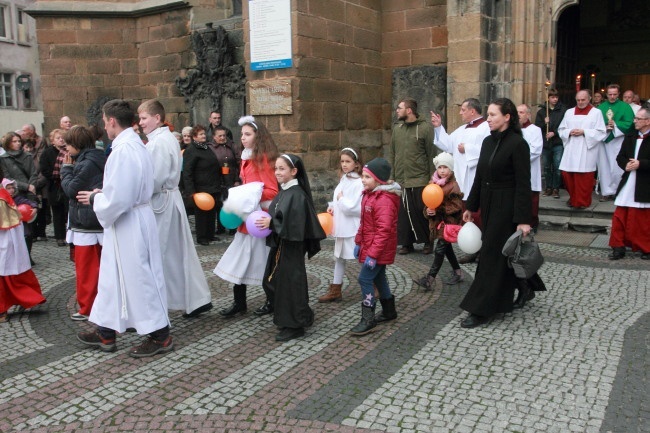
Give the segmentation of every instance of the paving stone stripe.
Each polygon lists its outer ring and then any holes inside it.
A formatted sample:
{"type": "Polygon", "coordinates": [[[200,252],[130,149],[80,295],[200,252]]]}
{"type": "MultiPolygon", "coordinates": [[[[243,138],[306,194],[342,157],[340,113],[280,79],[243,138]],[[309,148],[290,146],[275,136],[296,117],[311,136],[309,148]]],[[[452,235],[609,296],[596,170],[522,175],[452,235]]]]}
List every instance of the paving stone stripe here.
{"type": "Polygon", "coordinates": [[[508,315],[504,320],[494,320],[490,326],[466,332],[453,321],[381,387],[341,422],[345,425],[391,431],[430,432],[432,427],[445,428],[449,431],[490,431],[495,424],[506,431],[544,432],[553,431],[599,431],[622,351],[624,330],[650,309],[647,279],[639,272],[615,271],[601,277],[604,284],[599,287],[591,283],[597,278],[593,269],[572,266],[571,271],[576,277],[572,288],[550,283],[549,293],[538,297],[525,313],[508,315]],[[623,288],[619,283],[623,279],[631,280],[631,285],[623,288]],[[609,296],[624,301],[620,304],[609,301],[609,296]],[[558,323],[557,316],[566,319],[558,323]]]}
{"type": "MultiPolygon", "coordinates": [[[[117,405],[142,393],[180,374],[205,358],[211,357],[248,338],[252,337],[260,331],[255,325],[260,319],[250,315],[245,319],[224,327],[218,332],[145,365],[138,369],[129,372],[128,379],[118,376],[111,382],[67,402],[21,424],[17,428],[35,427],[56,425],[61,422],[82,421],[90,421],[103,411],[110,410],[113,405],[117,405]],[[133,388],[133,382],[140,381],[144,384],[133,388]],[[152,375],[152,370],[159,372],[152,375]]],[[[341,311],[334,317],[320,323],[309,340],[299,340],[281,346],[245,367],[238,373],[242,378],[238,381],[231,377],[223,380],[230,386],[217,382],[212,389],[199,392],[199,397],[191,397],[194,406],[199,408],[189,413],[224,413],[227,408],[243,401],[253,393],[313,353],[307,349],[324,345],[348,331],[351,323],[359,314],[358,306],[352,306],[341,311]],[[264,371],[263,380],[253,380],[261,374],[257,369],[263,369],[265,365],[286,351],[290,352],[288,358],[274,374],[264,371]],[[225,402],[221,408],[214,400],[225,402]],[[330,332],[334,327],[338,327],[335,332],[330,332]],[[302,353],[297,358],[294,353],[302,353]],[[292,343],[298,346],[292,349],[292,343]]],[[[409,277],[397,268],[386,273],[391,285],[405,285],[409,277]]],[[[314,274],[327,274],[331,272],[330,268],[308,264],[308,272],[314,274]]],[[[169,410],[169,414],[188,413],[182,409],[175,413],[169,410]]]]}
{"type": "MultiPolygon", "coordinates": [[[[219,318],[218,309],[232,303],[231,285],[213,276],[211,271],[227,246],[229,237],[208,247],[196,247],[215,300],[215,309],[195,320],[181,319],[181,312],[170,313],[177,344],[175,353],[139,361],[128,357],[125,349],[142,338],[132,333],[119,337],[117,354],[107,354],[85,349],[74,340],[74,334],[88,325],[69,321],[69,314],[74,311],[74,273],[65,248],[57,248],[55,242],[35,243],[36,270],[49,302],[28,312],[12,308],[9,322],[0,325],[0,431],[146,431],[313,432],[330,431],[363,433],[376,432],[649,432],[650,408],[650,360],[649,263],[632,254],[617,263],[607,260],[608,248],[593,248],[595,242],[540,243],[547,261],[540,272],[549,289],[523,310],[499,316],[487,327],[464,331],[457,326],[464,314],[458,307],[476,269],[476,264],[463,265],[467,280],[458,286],[437,286],[428,294],[412,287],[411,279],[427,272],[433,257],[417,253],[397,257],[390,279],[398,299],[398,319],[361,338],[330,334],[348,330],[359,319],[358,264],[349,263],[343,303],[313,304],[317,320],[304,339],[284,344],[272,341],[276,330],[269,317],[259,318],[250,313],[230,320],[219,318]]],[[[312,301],[326,291],[333,269],[332,240],[327,240],[320,255],[307,262],[312,301]]],[[[264,295],[260,287],[249,288],[249,309],[263,303],[264,295]]],[[[440,275],[446,276],[451,270],[446,262],[440,275]]]]}

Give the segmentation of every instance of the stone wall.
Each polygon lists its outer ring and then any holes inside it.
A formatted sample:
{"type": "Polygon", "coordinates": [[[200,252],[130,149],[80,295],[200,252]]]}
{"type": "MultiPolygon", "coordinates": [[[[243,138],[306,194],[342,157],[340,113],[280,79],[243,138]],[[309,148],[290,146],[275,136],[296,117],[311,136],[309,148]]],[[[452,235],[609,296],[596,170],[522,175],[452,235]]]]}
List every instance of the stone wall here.
{"type": "Polygon", "coordinates": [[[173,82],[180,69],[190,64],[188,29],[189,13],[186,9],[137,18],[38,17],[37,22],[37,32],[39,43],[46,131],[58,127],[58,119],[64,115],[70,116],[74,123],[87,124],[86,116],[88,108],[100,98],[121,98],[129,100],[141,100],[151,98],[159,98],[170,114],[169,119],[174,124],[183,124],[187,109],[173,82]]]}

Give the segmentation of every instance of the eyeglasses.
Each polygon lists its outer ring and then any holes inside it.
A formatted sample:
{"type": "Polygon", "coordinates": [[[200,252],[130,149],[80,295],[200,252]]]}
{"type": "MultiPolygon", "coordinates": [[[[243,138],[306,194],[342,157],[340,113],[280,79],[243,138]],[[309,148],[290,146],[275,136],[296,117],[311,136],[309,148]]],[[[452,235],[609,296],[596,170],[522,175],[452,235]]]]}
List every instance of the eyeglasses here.
{"type": "Polygon", "coordinates": [[[401,110],[406,108],[402,106],[398,106],[397,105],[396,110],[401,110]]]}
{"type": "Polygon", "coordinates": [[[635,121],[646,120],[650,119],[650,118],[644,117],[636,117],[636,116],[633,118],[635,121]]]}

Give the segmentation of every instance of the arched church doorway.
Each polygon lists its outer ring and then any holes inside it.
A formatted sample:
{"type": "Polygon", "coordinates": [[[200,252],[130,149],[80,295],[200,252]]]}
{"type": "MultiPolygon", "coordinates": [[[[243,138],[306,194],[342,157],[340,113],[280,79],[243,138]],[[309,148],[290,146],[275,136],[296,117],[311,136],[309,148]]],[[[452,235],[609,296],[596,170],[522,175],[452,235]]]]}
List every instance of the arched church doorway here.
{"type": "Polygon", "coordinates": [[[650,99],[650,10],[650,0],[589,0],[567,7],[560,15],[557,21],[556,41],[556,85],[562,94],[562,100],[570,106],[575,105],[574,96],[577,88],[599,91],[605,89],[608,84],[619,83],[623,92],[629,89],[637,93],[643,101],[650,99]]]}

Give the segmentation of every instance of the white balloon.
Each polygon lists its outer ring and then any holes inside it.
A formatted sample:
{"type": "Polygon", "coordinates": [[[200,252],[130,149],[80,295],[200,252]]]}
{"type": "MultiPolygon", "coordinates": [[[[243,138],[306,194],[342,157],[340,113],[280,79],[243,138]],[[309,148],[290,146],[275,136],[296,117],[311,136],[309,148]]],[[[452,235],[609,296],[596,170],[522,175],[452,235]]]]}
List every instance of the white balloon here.
{"type": "Polygon", "coordinates": [[[482,245],[482,241],[481,238],[482,234],[479,228],[472,222],[468,222],[463,225],[458,234],[458,240],[457,242],[460,249],[467,254],[473,254],[479,251],[482,245]]]}

